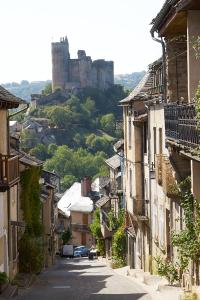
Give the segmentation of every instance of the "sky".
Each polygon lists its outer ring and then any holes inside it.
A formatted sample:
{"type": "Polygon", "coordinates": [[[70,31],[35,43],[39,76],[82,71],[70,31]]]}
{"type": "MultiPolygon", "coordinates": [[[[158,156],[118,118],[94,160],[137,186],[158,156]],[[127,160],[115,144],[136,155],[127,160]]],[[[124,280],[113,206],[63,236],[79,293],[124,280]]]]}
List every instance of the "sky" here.
{"type": "Polygon", "coordinates": [[[0,0],[1,7],[0,30],[0,83],[13,82],[19,82],[23,80],[35,81],[51,79],[51,42],[59,41],[61,37],[68,36],[71,58],[76,58],[78,49],[84,49],[87,55],[91,56],[93,60],[102,58],[114,61],[115,74],[122,74],[135,72],[145,70],[149,64],[161,56],[161,47],[157,42],[153,41],[149,32],[151,27],[149,24],[159,11],[163,4],[163,0],[0,0]]]}

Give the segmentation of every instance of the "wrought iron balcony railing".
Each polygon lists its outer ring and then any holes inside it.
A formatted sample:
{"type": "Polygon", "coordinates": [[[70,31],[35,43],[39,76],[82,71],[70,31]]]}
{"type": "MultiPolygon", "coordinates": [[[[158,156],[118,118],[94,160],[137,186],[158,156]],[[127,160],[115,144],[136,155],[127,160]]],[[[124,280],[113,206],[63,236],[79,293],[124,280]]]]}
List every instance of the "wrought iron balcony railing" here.
{"type": "Polygon", "coordinates": [[[165,113],[165,125],[166,137],[173,140],[187,148],[194,149],[198,147],[200,143],[200,138],[199,134],[200,126],[199,122],[196,117],[195,104],[180,105],[171,103],[165,105],[164,109],[165,113]]]}
{"type": "Polygon", "coordinates": [[[0,191],[4,191],[8,189],[9,187],[13,185],[19,181],[19,160],[18,156],[6,155],[0,155],[0,191]]]}

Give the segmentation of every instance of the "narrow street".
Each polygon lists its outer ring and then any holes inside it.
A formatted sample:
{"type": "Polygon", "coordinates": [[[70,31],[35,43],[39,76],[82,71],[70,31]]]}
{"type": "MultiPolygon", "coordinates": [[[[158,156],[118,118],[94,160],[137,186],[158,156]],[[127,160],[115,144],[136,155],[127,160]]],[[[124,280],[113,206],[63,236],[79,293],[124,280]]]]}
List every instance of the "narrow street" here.
{"type": "Polygon", "coordinates": [[[134,283],[129,281],[129,279],[117,274],[102,263],[98,261],[90,261],[84,258],[80,259],[67,259],[59,259],[56,265],[51,268],[40,275],[38,281],[30,288],[24,291],[20,292],[22,294],[17,297],[17,300],[64,300],[68,299],[72,300],[79,299],[100,299],[104,300],[109,299],[113,299],[126,300],[130,299],[135,300],[151,300],[151,297],[141,290],[140,286],[134,283]]]}

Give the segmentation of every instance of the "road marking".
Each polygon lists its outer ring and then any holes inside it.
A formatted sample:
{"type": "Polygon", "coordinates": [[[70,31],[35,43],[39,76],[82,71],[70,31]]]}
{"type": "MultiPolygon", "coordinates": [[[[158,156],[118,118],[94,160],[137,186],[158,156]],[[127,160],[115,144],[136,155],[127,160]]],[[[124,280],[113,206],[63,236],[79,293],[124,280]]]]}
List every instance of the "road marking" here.
{"type": "Polygon", "coordinates": [[[53,288],[60,289],[58,288],[63,289],[67,289],[72,287],[70,286],[53,286],[53,288]]]}

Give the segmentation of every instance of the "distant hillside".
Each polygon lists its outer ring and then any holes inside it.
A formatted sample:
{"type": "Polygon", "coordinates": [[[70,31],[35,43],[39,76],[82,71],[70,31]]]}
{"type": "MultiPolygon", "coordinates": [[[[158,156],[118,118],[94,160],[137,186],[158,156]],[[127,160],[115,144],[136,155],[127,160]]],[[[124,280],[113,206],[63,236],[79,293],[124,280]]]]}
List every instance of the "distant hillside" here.
{"type": "Polygon", "coordinates": [[[130,74],[121,74],[115,75],[115,84],[120,84],[124,86],[126,88],[130,89],[134,89],[144,75],[145,73],[145,71],[140,71],[142,72],[134,72],[130,74]]]}
{"type": "Polygon", "coordinates": [[[29,101],[31,97],[31,94],[36,94],[41,93],[42,89],[43,90],[47,83],[51,82],[50,80],[44,81],[36,81],[30,82],[26,80],[23,80],[19,83],[14,82],[10,83],[3,84],[1,85],[10,91],[10,92],[19,97],[25,100],[29,101]]]}
{"type": "MultiPolygon", "coordinates": [[[[23,80],[19,83],[14,82],[10,83],[3,84],[1,85],[10,91],[10,92],[19,97],[25,100],[29,101],[31,97],[30,95],[32,94],[36,94],[41,93],[41,92],[47,84],[47,83],[51,82],[50,80],[44,81],[36,81],[30,82],[26,80],[23,80]]],[[[140,79],[144,76],[145,72],[146,71],[143,71],[139,72],[134,72],[130,74],[123,74],[115,75],[115,84],[120,84],[124,86],[124,87],[128,89],[132,89],[139,83],[140,79]]]]}

